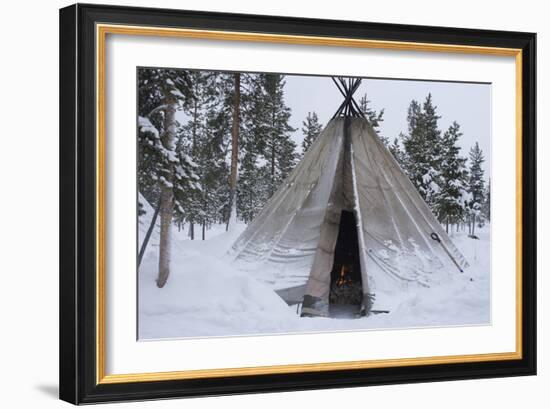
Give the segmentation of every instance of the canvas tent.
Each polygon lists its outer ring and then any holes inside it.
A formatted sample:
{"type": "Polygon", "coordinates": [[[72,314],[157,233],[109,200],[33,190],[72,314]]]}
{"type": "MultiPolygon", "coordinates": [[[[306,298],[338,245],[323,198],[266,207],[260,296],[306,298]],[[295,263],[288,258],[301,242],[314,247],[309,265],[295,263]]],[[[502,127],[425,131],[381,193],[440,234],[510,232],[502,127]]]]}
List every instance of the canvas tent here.
{"type": "Polygon", "coordinates": [[[235,264],[254,270],[275,288],[291,287],[295,290],[288,293],[303,300],[302,315],[317,316],[329,316],[334,294],[339,284],[355,284],[350,289],[360,289],[360,311],[367,315],[380,300],[380,294],[390,294],[411,286],[432,286],[445,280],[467,267],[467,262],[451,241],[412,184],[366,120],[360,113],[352,97],[353,91],[358,88],[357,80],[341,81],[339,87],[344,95],[344,101],[333,118],[317,138],[291,174],[232,246],[231,253],[235,264]]]}

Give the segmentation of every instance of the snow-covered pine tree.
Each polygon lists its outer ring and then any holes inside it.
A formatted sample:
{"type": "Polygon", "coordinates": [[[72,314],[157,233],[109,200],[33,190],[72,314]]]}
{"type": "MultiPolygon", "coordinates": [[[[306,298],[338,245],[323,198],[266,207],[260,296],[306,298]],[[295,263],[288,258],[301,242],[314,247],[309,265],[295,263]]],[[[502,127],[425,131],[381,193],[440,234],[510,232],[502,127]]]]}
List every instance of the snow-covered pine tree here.
{"type": "Polygon", "coordinates": [[[238,171],[240,130],[241,126],[240,124],[241,120],[240,116],[241,106],[241,73],[234,73],[232,76],[233,83],[231,95],[232,118],[231,137],[231,161],[229,183],[229,205],[226,229],[229,230],[232,225],[234,225],[237,219],[237,191],[238,171]]]}
{"type": "Polygon", "coordinates": [[[415,186],[420,194],[433,211],[434,207],[435,196],[439,191],[439,187],[437,183],[439,176],[441,133],[438,127],[438,120],[440,117],[436,112],[437,108],[433,105],[431,93],[428,95],[422,106],[415,100],[411,101],[408,111],[408,134],[403,138],[404,154],[403,167],[409,178],[415,186]]]}
{"type": "Polygon", "coordinates": [[[478,142],[476,142],[469,152],[469,173],[468,190],[471,196],[471,200],[468,205],[470,212],[470,234],[475,236],[475,229],[476,223],[482,222],[482,208],[485,198],[485,189],[484,172],[482,165],[485,160],[481,149],[478,142]]]}
{"type": "Polygon", "coordinates": [[[215,103],[211,104],[206,113],[206,126],[207,132],[206,137],[201,144],[201,150],[204,162],[202,175],[203,187],[203,211],[205,215],[202,226],[202,236],[204,241],[206,227],[214,223],[222,223],[226,222],[224,211],[230,201],[230,187],[227,182],[230,171],[230,165],[226,160],[229,137],[229,125],[231,121],[223,104],[225,97],[220,90],[219,84],[216,86],[215,103]]]}
{"type": "Polygon", "coordinates": [[[265,183],[270,179],[269,169],[266,165],[265,160],[261,154],[258,154],[251,150],[245,150],[241,165],[241,176],[239,179],[239,187],[238,206],[240,218],[246,223],[250,223],[265,204],[269,197],[269,185],[265,183]]]}
{"type": "MultiPolygon", "coordinates": [[[[204,126],[204,118],[203,107],[207,102],[207,96],[205,92],[206,78],[203,72],[199,71],[185,71],[191,85],[192,97],[189,98],[184,110],[185,114],[189,119],[178,128],[178,135],[177,152],[190,158],[196,166],[196,172],[199,177],[199,186],[200,184],[200,170],[197,159],[197,150],[198,140],[205,131],[204,126]]],[[[189,223],[189,236],[192,241],[195,237],[195,225],[200,217],[201,207],[201,189],[196,189],[192,192],[180,192],[174,211],[174,215],[175,219],[178,224],[189,223]]]]}
{"type": "Polygon", "coordinates": [[[229,228],[229,220],[235,221],[238,212],[232,211],[232,201],[231,196],[238,198],[238,173],[242,144],[243,130],[242,119],[244,107],[243,99],[246,95],[246,91],[243,87],[242,83],[247,74],[239,73],[210,72],[215,78],[214,99],[206,113],[206,127],[216,145],[214,151],[224,156],[225,165],[218,164],[220,168],[225,168],[225,175],[221,175],[220,185],[217,189],[219,201],[217,212],[218,222],[226,225],[226,229],[229,228]],[[235,189],[232,196],[231,188],[235,189]],[[238,77],[240,84],[236,83],[238,77]]]}
{"type": "Polygon", "coordinates": [[[302,143],[302,156],[308,150],[312,143],[322,131],[322,124],[319,122],[318,117],[315,111],[309,112],[306,118],[303,122],[302,132],[304,136],[302,143]]]}
{"type": "MultiPolygon", "coordinates": [[[[227,82],[227,77],[231,75],[226,73],[218,73],[217,77],[216,96],[216,102],[210,106],[206,116],[207,124],[210,134],[211,145],[210,149],[210,156],[215,161],[210,169],[213,174],[218,174],[218,180],[210,182],[210,194],[215,194],[217,197],[210,202],[212,214],[211,213],[212,222],[227,225],[229,214],[231,201],[230,196],[230,186],[231,162],[230,157],[232,153],[231,149],[232,107],[226,103],[228,99],[227,82]]],[[[243,133],[239,128],[239,136],[243,133]]]]}
{"type": "Polygon", "coordinates": [[[242,103],[243,109],[242,116],[241,161],[239,171],[238,202],[237,203],[239,216],[245,223],[249,223],[263,206],[269,196],[269,172],[265,156],[268,127],[267,112],[265,107],[266,103],[266,94],[261,74],[247,74],[243,79],[243,88],[248,91],[242,95],[242,103]]]}
{"type": "Polygon", "coordinates": [[[402,169],[404,166],[404,153],[401,146],[400,141],[404,139],[404,137],[403,133],[400,133],[398,138],[394,138],[393,142],[388,146],[388,149],[392,154],[402,169]]]}
{"type": "Polygon", "coordinates": [[[469,182],[470,178],[469,169],[468,167],[466,170],[466,188],[462,192],[463,213],[463,217],[461,221],[463,229],[464,231],[465,226],[468,225],[469,234],[471,234],[471,219],[472,211],[470,207],[470,203],[472,202],[472,196],[469,190],[469,182]]]}
{"type": "Polygon", "coordinates": [[[201,227],[202,239],[205,239],[207,226],[219,220],[219,208],[224,205],[217,203],[223,195],[217,195],[213,192],[221,193],[225,188],[225,182],[227,173],[224,144],[225,136],[225,129],[220,129],[220,118],[225,113],[219,107],[221,103],[220,93],[219,74],[215,72],[197,71],[189,71],[188,75],[192,83],[193,97],[185,111],[188,121],[179,128],[179,136],[178,153],[189,156],[196,165],[196,172],[199,178],[198,183],[199,188],[186,192],[180,191],[176,198],[176,208],[175,217],[180,222],[185,221],[189,223],[190,238],[194,239],[196,235],[195,227],[196,223],[201,227]]]}
{"type": "Polygon", "coordinates": [[[402,167],[406,174],[417,189],[420,185],[421,173],[422,169],[416,166],[414,159],[421,155],[422,151],[421,147],[424,146],[420,123],[421,122],[422,112],[421,106],[416,100],[412,100],[408,107],[407,116],[408,132],[405,134],[400,132],[401,141],[403,145],[403,160],[402,167]]]}
{"type": "Polygon", "coordinates": [[[374,130],[376,131],[379,138],[387,148],[390,144],[389,138],[379,133],[379,127],[381,122],[383,122],[384,109],[382,109],[378,112],[370,107],[371,102],[368,98],[366,93],[359,99],[359,107],[361,111],[365,116],[367,120],[374,130]]]}
{"type": "Polygon", "coordinates": [[[154,206],[158,203],[160,192],[158,181],[158,174],[160,170],[158,159],[159,152],[156,148],[156,143],[160,136],[159,132],[162,128],[163,122],[162,123],[163,116],[161,112],[155,109],[161,104],[162,96],[160,90],[155,86],[158,82],[158,74],[156,70],[142,69],[138,69],[138,157],[139,155],[137,174],[138,189],[149,203],[154,206]]]}
{"type": "Polygon", "coordinates": [[[462,193],[466,188],[467,181],[466,159],[460,156],[460,148],[458,145],[459,138],[463,135],[460,131],[460,126],[457,122],[453,122],[443,136],[441,140],[440,162],[438,183],[440,190],[435,194],[434,210],[440,223],[444,224],[448,233],[450,224],[458,223],[462,218],[464,209],[462,199],[462,193]]]}
{"type": "Polygon", "coordinates": [[[484,199],[482,207],[482,216],[483,216],[485,220],[490,221],[491,215],[491,180],[489,179],[486,186],[485,190],[484,199]]]}
{"type": "Polygon", "coordinates": [[[289,124],[289,120],[291,115],[290,108],[286,106],[284,99],[284,87],[285,83],[284,76],[279,74],[260,74],[265,92],[265,102],[266,132],[265,156],[270,166],[269,196],[273,195],[281,183],[290,173],[296,164],[297,156],[295,143],[291,137],[291,133],[295,131],[289,124]]]}
{"type": "Polygon", "coordinates": [[[291,133],[295,130],[289,125],[290,111],[284,101],[284,76],[273,74],[249,74],[244,79],[246,83],[246,94],[243,98],[243,124],[244,124],[241,155],[241,166],[239,171],[238,208],[240,216],[245,222],[250,222],[261,209],[281,183],[293,169],[297,161],[296,145],[291,138],[291,133]]]}
{"type": "Polygon", "coordinates": [[[157,286],[161,288],[165,285],[170,273],[170,262],[171,232],[174,207],[174,189],[194,189],[198,178],[194,172],[195,167],[192,161],[180,156],[176,153],[177,137],[176,132],[177,122],[175,116],[178,106],[183,106],[191,95],[189,79],[185,73],[179,70],[167,69],[139,69],[138,74],[138,121],[139,153],[138,178],[139,188],[147,199],[156,206],[160,206],[160,221],[159,268],[157,282],[157,286]],[[156,192],[158,202],[154,202],[156,192]]]}

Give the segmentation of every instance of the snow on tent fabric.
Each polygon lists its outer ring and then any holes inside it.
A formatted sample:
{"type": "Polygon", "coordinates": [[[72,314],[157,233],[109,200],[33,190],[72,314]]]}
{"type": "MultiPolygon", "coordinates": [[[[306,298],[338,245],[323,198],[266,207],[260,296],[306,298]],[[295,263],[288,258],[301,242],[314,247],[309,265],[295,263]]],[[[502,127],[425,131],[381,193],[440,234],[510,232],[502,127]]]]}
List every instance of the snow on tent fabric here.
{"type": "Polygon", "coordinates": [[[302,315],[315,316],[330,316],[330,296],[340,224],[345,211],[353,214],[356,225],[362,293],[361,314],[368,314],[380,302],[385,301],[374,295],[392,293],[414,285],[429,287],[445,281],[469,265],[451,241],[419,194],[365,118],[346,116],[333,118],[311,146],[295,169],[233,245],[230,252],[235,264],[240,268],[255,270],[276,288],[302,285],[304,289],[302,315]]]}

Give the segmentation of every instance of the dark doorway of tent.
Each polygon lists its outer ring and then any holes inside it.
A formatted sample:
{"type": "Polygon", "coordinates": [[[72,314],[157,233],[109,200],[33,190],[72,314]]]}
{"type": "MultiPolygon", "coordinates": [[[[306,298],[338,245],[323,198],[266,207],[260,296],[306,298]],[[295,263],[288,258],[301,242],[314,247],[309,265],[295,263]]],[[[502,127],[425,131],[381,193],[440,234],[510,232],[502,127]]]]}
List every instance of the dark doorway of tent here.
{"type": "Polygon", "coordinates": [[[361,270],[359,254],[359,243],[357,229],[357,222],[354,213],[343,209],[341,215],[338,235],[335,249],[333,267],[331,271],[331,281],[329,299],[329,313],[331,317],[338,318],[350,318],[359,316],[360,314],[363,297],[361,270]]]}

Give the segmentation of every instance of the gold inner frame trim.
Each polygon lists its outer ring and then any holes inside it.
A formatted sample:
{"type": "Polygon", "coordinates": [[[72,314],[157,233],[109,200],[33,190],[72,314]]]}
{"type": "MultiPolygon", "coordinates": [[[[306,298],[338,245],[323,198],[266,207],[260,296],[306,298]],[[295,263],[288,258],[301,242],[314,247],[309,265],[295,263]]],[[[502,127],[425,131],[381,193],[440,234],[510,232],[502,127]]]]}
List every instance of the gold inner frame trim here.
{"type": "Polygon", "coordinates": [[[522,49],[411,42],[373,40],[312,36],[303,36],[227,31],[106,24],[96,24],[96,31],[96,215],[96,384],[108,384],[170,380],[201,379],[217,377],[244,376],[375,368],[398,367],[420,365],[517,360],[522,358],[522,189],[522,49]],[[117,374],[105,374],[105,184],[105,44],[107,34],[232,41],[363,48],[423,52],[461,53],[515,57],[516,75],[516,274],[516,350],[512,352],[406,358],[285,365],[229,368],[164,372],[117,374]]]}

